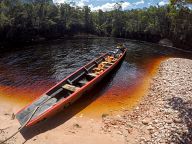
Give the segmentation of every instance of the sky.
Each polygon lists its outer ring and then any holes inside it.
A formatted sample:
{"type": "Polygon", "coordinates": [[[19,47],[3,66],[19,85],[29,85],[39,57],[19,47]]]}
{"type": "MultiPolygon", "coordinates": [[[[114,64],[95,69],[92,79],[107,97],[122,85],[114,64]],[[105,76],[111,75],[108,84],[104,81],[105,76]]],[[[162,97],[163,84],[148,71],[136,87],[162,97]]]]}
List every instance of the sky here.
{"type": "Polygon", "coordinates": [[[56,3],[67,3],[74,2],[77,6],[81,7],[85,6],[89,6],[90,7],[92,11],[96,11],[100,9],[104,11],[109,11],[113,9],[115,4],[118,2],[122,1],[122,9],[125,10],[134,9],[138,8],[149,7],[151,5],[158,5],[162,6],[169,3],[169,0],[122,0],[124,1],[120,0],[53,0],[55,4],[56,3]]]}

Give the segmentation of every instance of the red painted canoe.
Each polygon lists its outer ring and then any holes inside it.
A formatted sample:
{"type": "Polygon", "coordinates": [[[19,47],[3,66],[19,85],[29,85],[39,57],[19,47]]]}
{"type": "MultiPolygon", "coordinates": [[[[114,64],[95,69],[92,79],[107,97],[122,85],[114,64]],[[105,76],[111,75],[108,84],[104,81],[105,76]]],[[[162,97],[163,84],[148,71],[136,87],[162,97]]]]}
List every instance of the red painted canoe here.
{"type": "Polygon", "coordinates": [[[127,50],[126,48],[121,48],[123,49],[115,49],[112,51],[107,53],[92,61],[67,77],[50,89],[38,98],[28,105],[19,111],[16,115],[16,117],[22,126],[24,126],[28,127],[33,125],[52,116],[63,109],[64,108],[71,104],[81,96],[88,90],[89,90],[96,84],[101,80],[118,65],[125,55],[127,50]]]}

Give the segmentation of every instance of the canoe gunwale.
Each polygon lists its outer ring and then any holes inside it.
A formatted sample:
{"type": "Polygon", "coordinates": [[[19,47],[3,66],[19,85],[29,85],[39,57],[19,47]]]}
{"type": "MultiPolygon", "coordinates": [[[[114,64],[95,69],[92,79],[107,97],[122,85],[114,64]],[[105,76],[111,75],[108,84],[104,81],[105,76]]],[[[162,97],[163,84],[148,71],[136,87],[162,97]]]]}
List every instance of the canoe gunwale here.
{"type": "Polygon", "coordinates": [[[45,92],[43,93],[35,99],[30,103],[21,109],[16,113],[16,115],[32,104],[34,102],[38,100],[41,96],[45,95],[58,86],[64,82],[68,79],[74,74],[85,68],[87,68],[85,67],[92,63],[96,60],[102,57],[103,57],[109,53],[106,53],[97,58],[93,60],[92,60],[84,66],[81,67],[71,74],[69,75],[65,78],[56,84],[45,92]]]}
{"type": "MultiPolygon", "coordinates": [[[[71,102],[75,99],[79,98],[81,95],[83,93],[99,81],[111,71],[123,58],[124,57],[127,50],[125,49],[121,56],[119,57],[117,61],[114,62],[114,64],[107,68],[96,77],[89,81],[79,89],[77,90],[67,97],[60,100],[54,105],[45,111],[45,112],[34,118],[26,125],[26,127],[31,126],[38,122],[47,117],[49,117],[50,113],[53,109],[54,112],[53,113],[60,109],[64,106],[71,102]]],[[[66,81],[72,76],[82,70],[88,71],[87,70],[87,66],[103,57],[103,58],[109,54],[107,52],[99,57],[91,61],[87,64],[86,65],[81,67],[77,70],[62,80],[54,86],[44,93],[37,98],[32,102],[16,113],[16,115],[23,111],[24,110],[29,106],[39,99],[41,96],[46,94],[60,85],[66,81]]]]}

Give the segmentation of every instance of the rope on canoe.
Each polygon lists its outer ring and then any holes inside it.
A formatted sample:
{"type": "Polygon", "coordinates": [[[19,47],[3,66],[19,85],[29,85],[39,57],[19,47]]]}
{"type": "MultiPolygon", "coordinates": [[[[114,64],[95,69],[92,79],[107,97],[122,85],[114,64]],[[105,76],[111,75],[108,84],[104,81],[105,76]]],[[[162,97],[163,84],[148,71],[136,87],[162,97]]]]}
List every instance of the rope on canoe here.
{"type": "Polygon", "coordinates": [[[32,118],[36,112],[40,107],[41,106],[39,106],[35,108],[33,112],[29,118],[22,126],[17,129],[19,130],[14,133],[9,137],[2,141],[2,143],[0,140],[0,144],[3,144],[9,140],[22,130],[29,122],[32,118]]]}

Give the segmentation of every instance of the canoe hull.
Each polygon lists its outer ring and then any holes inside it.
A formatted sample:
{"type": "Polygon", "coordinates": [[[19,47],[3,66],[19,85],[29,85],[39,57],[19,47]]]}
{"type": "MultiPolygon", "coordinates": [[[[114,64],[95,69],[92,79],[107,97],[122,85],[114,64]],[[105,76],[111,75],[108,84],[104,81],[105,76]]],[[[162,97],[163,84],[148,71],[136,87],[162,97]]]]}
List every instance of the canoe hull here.
{"type": "MultiPolygon", "coordinates": [[[[55,105],[37,117],[31,120],[27,123],[26,127],[29,127],[36,124],[37,123],[53,116],[57,113],[61,111],[65,108],[72,104],[73,103],[78,99],[84,94],[91,89],[98,83],[107,75],[122,61],[126,54],[126,50],[125,50],[120,58],[111,66],[105,71],[87,83],[82,87],[78,90],[72,94],[71,95],[71,96],[65,99],[60,101],[55,105]]],[[[79,70],[82,69],[81,67],[79,70]]],[[[52,89],[51,87],[50,91],[52,89]]]]}

